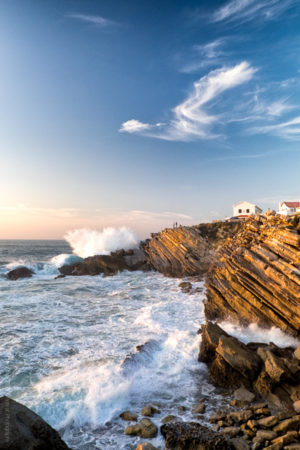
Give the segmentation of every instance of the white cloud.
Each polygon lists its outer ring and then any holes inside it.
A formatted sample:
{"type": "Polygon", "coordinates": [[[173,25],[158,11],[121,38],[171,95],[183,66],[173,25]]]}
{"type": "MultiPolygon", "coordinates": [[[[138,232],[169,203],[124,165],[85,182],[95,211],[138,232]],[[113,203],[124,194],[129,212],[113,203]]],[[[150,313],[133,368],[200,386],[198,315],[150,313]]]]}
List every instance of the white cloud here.
{"type": "Polygon", "coordinates": [[[223,47],[227,39],[223,38],[220,38],[205,44],[200,44],[192,46],[192,55],[190,55],[189,62],[184,64],[180,69],[181,72],[186,73],[192,73],[197,71],[205,67],[215,65],[221,65],[225,58],[225,53],[223,47]]]}
{"type": "Polygon", "coordinates": [[[217,136],[212,130],[213,125],[220,121],[219,115],[207,112],[210,103],[224,92],[250,80],[256,71],[249,63],[245,61],[237,65],[229,68],[223,68],[214,70],[194,83],[194,88],[185,101],[175,107],[172,111],[173,118],[166,124],[157,123],[153,125],[142,123],[137,120],[133,119],[123,123],[119,130],[172,141],[189,141],[197,139],[209,139],[217,136]]]}
{"type": "Polygon", "coordinates": [[[254,127],[249,130],[250,133],[255,134],[272,134],[277,135],[284,138],[297,140],[300,139],[300,115],[290,120],[272,125],[266,125],[254,127]]]}
{"type": "Polygon", "coordinates": [[[113,25],[116,25],[116,22],[113,21],[97,15],[92,15],[69,13],[71,14],[66,14],[65,17],[82,21],[91,24],[95,25],[101,28],[106,28],[113,25]]]}
{"type": "Polygon", "coordinates": [[[133,119],[125,122],[124,122],[119,130],[120,132],[135,133],[140,132],[146,130],[150,128],[150,125],[139,121],[134,119],[133,119]]]}
{"type": "Polygon", "coordinates": [[[231,0],[223,6],[216,10],[212,17],[212,22],[231,21],[237,21],[244,22],[259,18],[265,20],[271,20],[276,18],[287,9],[291,6],[296,3],[297,0],[266,0],[262,1],[252,0],[231,0]]]}

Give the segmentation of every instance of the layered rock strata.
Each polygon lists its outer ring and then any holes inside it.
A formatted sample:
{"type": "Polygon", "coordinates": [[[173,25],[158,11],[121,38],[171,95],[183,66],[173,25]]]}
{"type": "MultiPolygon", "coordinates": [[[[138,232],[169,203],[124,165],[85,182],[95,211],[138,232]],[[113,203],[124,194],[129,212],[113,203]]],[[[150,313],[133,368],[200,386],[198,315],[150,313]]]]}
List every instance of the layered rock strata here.
{"type": "Polygon", "coordinates": [[[266,326],[274,325],[294,335],[300,335],[300,228],[289,223],[282,218],[273,215],[252,217],[248,219],[234,236],[226,241],[218,253],[217,261],[213,264],[206,276],[207,299],[205,306],[206,317],[210,320],[217,320],[229,318],[244,324],[255,322],[266,326]]]}
{"type": "Polygon", "coordinates": [[[201,275],[205,273],[215,260],[216,252],[228,237],[234,235],[241,225],[239,223],[219,222],[203,224],[190,227],[182,226],[170,229],[166,229],[153,235],[151,239],[147,241],[144,247],[148,263],[151,267],[167,276],[179,277],[201,275]]]}

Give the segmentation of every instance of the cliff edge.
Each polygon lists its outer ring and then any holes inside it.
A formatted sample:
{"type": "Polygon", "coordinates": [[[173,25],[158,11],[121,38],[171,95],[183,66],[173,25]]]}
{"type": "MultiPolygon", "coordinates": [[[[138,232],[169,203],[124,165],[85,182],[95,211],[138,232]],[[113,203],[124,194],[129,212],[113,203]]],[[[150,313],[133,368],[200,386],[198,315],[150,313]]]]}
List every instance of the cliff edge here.
{"type": "Polygon", "coordinates": [[[215,222],[188,227],[189,226],[182,226],[175,228],[169,228],[153,235],[152,239],[145,243],[144,248],[148,263],[151,267],[167,276],[179,277],[201,275],[205,273],[215,260],[217,251],[227,238],[233,236],[241,226],[241,223],[219,222],[215,222]]]}
{"type": "Polygon", "coordinates": [[[206,317],[210,320],[217,320],[229,318],[244,324],[256,322],[262,325],[274,325],[296,336],[300,336],[300,225],[290,223],[281,217],[273,215],[250,217],[233,237],[227,240],[218,253],[217,260],[208,271],[206,278],[207,298],[205,306],[206,317]]]}

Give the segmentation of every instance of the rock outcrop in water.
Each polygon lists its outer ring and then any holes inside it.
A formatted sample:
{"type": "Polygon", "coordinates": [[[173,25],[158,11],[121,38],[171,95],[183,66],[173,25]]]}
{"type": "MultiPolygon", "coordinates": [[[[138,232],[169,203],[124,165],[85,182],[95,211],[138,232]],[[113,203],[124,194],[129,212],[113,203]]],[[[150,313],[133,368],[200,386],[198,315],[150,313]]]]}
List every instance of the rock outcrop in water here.
{"type": "Polygon", "coordinates": [[[23,405],[7,397],[0,397],[0,449],[19,450],[68,450],[69,448],[60,437],[58,433],[39,416],[23,405]]]}
{"type": "Polygon", "coordinates": [[[26,267],[19,267],[7,273],[7,278],[14,281],[19,279],[22,278],[31,278],[34,273],[32,270],[26,267]]]}
{"type": "Polygon", "coordinates": [[[215,260],[216,252],[227,238],[234,235],[240,227],[240,223],[220,222],[216,222],[189,227],[185,226],[166,229],[153,235],[152,239],[146,242],[144,248],[149,265],[159,272],[167,276],[179,277],[201,275],[205,273],[215,260]]]}
{"type": "Polygon", "coordinates": [[[243,324],[255,322],[261,325],[274,325],[294,335],[300,335],[300,226],[294,226],[278,216],[270,215],[251,217],[245,222],[242,227],[232,238],[227,240],[219,252],[215,263],[208,272],[206,277],[207,297],[205,308],[206,317],[210,320],[217,320],[230,318],[243,324]]]}
{"type": "Polygon", "coordinates": [[[71,275],[75,276],[90,275],[97,275],[101,274],[108,275],[113,275],[119,272],[126,270],[132,271],[137,270],[142,270],[144,271],[151,270],[146,260],[145,254],[142,248],[127,251],[123,250],[119,250],[108,255],[98,255],[86,258],[85,258],[83,262],[79,262],[69,265],[65,265],[59,268],[59,270],[62,276],[71,275]]]}
{"type": "Polygon", "coordinates": [[[298,351],[291,347],[281,348],[272,343],[268,344],[260,343],[250,343],[246,345],[241,342],[237,339],[229,335],[220,327],[216,324],[209,322],[202,326],[202,341],[200,346],[199,361],[208,363],[210,376],[215,385],[229,389],[245,386],[255,393],[259,397],[264,399],[278,407],[282,407],[291,408],[294,403],[300,400],[300,359],[297,358],[298,351]]]}

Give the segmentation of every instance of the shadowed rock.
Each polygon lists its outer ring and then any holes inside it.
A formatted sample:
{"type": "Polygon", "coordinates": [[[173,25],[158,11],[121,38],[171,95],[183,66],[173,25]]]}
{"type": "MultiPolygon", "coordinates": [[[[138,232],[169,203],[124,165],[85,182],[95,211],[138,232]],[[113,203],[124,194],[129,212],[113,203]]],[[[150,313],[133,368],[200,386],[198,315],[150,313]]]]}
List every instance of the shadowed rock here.
{"type": "Polygon", "coordinates": [[[69,448],[60,437],[58,433],[39,416],[23,405],[7,397],[0,397],[0,448],[10,450],[68,450],[69,448]]]}
{"type": "Polygon", "coordinates": [[[14,281],[19,279],[22,278],[31,278],[34,273],[32,270],[26,267],[19,267],[7,273],[7,278],[14,281]]]}
{"type": "Polygon", "coordinates": [[[186,423],[184,422],[171,422],[161,426],[161,432],[165,440],[165,450],[203,450],[207,449],[224,450],[232,450],[235,448],[226,436],[220,434],[215,432],[210,429],[195,422],[186,423]]]}

